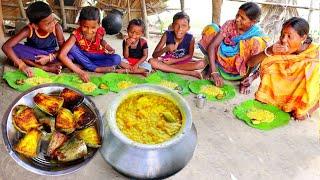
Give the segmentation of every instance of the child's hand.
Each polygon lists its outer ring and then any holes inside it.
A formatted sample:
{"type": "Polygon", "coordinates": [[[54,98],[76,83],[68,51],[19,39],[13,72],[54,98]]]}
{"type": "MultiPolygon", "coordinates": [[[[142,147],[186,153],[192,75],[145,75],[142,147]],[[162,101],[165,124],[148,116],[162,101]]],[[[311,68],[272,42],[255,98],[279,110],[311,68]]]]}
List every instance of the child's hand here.
{"type": "Polygon", "coordinates": [[[136,41],[132,38],[127,38],[125,41],[126,46],[130,47],[132,45],[134,45],[132,44],[136,41]]]}
{"type": "Polygon", "coordinates": [[[49,61],[50,63],[50,56],[44,55],[38,55],[34,58],[36,58],[35,62],[39,64],[44,65],[48,63],[49,61]]]}
{"type": "Polygon", "coordinates": [[[22,66],[24,67],[19,67],[19,69],[25,73],[28,77],[33,77],[33,73],[32,68],[26,65],[22,66]]]}
{"type": "Polygon", "coordinates": [[[82,72],[78,73],[79,77],[83,80],[82,81],[86,83],[90,81],[88,74],[84,71],[80,71],[82,72]]]}
{"type": "Polygon", "coordinates": [[[178,45],[177,43],[173,44],[169,44],[165,47],[167,52],[173,52],[177,49],[178,45]]]}
{"type": "Polygon", "coordinates": [[[272,51],[274,55],[281,55],[288,54],[288,50],[289,50],[288,46],[280,44],[280,42],[275,43],[272,47],[272,51]]]}
{"type": "Polygon", "coordinates": [[[170,65],[175,63],[175,60],[171,58],[167,58],[165,59],[164,59],[163,63],[166,63],[164,64],[170,65]]]}
{"type": "Polygon", "coordinates": [[[115,49],[111,49],[110,50],[106,50],[104,51],[108,54],[114,54],[115,53],[115,49]]]}

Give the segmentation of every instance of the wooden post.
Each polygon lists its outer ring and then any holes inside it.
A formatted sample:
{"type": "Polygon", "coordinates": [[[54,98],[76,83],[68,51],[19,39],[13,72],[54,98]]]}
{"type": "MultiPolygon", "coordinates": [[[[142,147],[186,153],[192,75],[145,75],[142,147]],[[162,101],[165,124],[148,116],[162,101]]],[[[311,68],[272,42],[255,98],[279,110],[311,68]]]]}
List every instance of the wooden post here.
{"type": "Polygon", "coordinates": [[[18,0],[19,8],[22,18],[26,19],[26,12],[25,12],[22,0],[18,0]]]}
{"type": "Polygon", "coordinates": [[[149,31],[148,27],[149,25],[147,17],[147,13],[145,0],[141,0],[141,3],[142,15],[145,25],[145,37],[148,38],[149,38],[149,31]]]}
{"type": "Polygon", "coordinates": [[[0,44],[2,47],[2,43],[3,45],[5,39],[4,36],[4,31],[3,26],[4,28],[3,23],[3,18],[2,7],[2,3],[0,0],[0,44]]]}
{"type": "Polygon", "coordinates": [[[128,16],[128,23],[131,19],[131,13],[130,4],[130,0],[127,0],[127,4],[128,16]]]}
{"type": "Polygon", "coordinates": [[[220,24],[221,6],[222,7],[223,0],[212,0],[212,22],[217,23],[215,24],[220,24]]]}
{"type": "Polygon", "coordinates": [[[308,22],[310,25],[311,22],[311,18],[313,10],[313,0],[311,0],[310,3],[310,7],[308,17],[308,22]]]}
{"type": "Polygon", "coordinates": [[[181,11],[184,12],[185,12],[185,4],[184,0],[180,0],[181,11]]]}
{"type": "Polygon", "coordinates": [[[65,31],[67,28],[66,16],[65,11],[64,4],[64,0],[59,0],[60,4],[62,19],[62,27],[65,31]]]}

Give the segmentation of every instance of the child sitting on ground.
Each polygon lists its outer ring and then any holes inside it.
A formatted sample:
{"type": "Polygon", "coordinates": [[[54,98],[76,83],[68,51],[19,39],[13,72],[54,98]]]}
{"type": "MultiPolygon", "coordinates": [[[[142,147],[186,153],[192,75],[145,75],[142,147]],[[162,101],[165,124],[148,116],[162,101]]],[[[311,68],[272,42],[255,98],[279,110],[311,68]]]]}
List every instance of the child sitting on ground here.
{"type": "Polygon", "coordinates": [[[77,63],[85,69],[90,71],[99,73],[114,72],[117,65],[120,64],[121,58],[118,54],[114,54],[115,50],[103,39],[105,32],[104,28],[100,26],[100,12],[98,8],[90,6],[86,6],[81,10],[79,18],[79,24],[81,26],[74,31],[66,42],[61,50],[59,57],[63,64],[79,75],[81,79],[85,82],[89,82],[89,77],[87,73],[78,66],[73,63],[72,60],[77,63]]]}
{"type": "Polygon", "coordinates": [[[127,26],[128,37],[123,40],[123,45],[122,43],[123,51],[123,55],[125,59],[123,59],[120,65],[123,69],[123,71],[119,70],[118,72],[124,72],[129,73],[146,75],[151,72],[152,68],[150,64],[144,61],[147,59],[148,55],[148,45],[146,40],[140,37],[144,34],[145,25],[143,21],[139,19],[134,19],[129,22],[128,28],[127,26]]]}
{"type": "Polygon", "coordinates": [[[153,58],[150,59],[150,63],[153,68],[161,70],[167,72],[172,72],[187,75],[193,76],[198,78],[202,78],[201,72],[196,71],[194,70],[203,69],[206,65],[206,61],[202,60],[193,61],[192,56],[193,58],[195,40],[192,34],[186,33],[190,28],[189,24],[190,20],[189,16],[183,12],[176,13],[173,18],[172,30],[166,31],[163,35],[160,41],[156,47],[153,53],[153,58]],[[164,57],[162,55],[165,53],[164,57]]]}
{"type": "Polygon", "coordinates": [[[61,46],[64,42],[64,38],[62,28],[57,22],[55,18],[49,5],[41,1],[37,1],[29,5],[26,11],[26,14],[28,18],[30,23],[22,29],[19,33],[12,37],[3,44],[2,49],[8,58],[13,61],[15,65],[29,77],[33,76],[32,70],[29,66],[39,67],[45,71],[52,72],[58,74],[61,72],[61,64],[56,60],[58,45],[61,46]],[[25,44],[18,43],[26,38],[25,44]]]}

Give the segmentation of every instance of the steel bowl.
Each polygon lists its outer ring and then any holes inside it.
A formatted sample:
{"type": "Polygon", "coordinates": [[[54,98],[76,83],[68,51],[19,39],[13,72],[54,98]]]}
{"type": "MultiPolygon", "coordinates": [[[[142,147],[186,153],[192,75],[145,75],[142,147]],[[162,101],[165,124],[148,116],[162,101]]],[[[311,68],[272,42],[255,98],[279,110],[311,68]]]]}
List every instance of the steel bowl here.
{"type": "Polygon", "coordinates": [[[197,135],[195,127],[192,122],[192,117],[190,107],[180,94],[165,87],[154,85],[143,84],[126,89],[120,92],[118,96],[112,101],[110,106],[104,116],[106,119],[105,137],[100,151],[104,159],[115,169],[122,174],[134,178],[144,179],[157,178],[164,178],[172,175],[181,170],[188,162],[192,158],[197,142],[197,135]],[[160,144],[150,145],[142,144],[131,140],[124,135],[117,126],[116,121],[116,111],[121,102],[131,95],[140,92],[152,92],[167,97],[177,104],[180,110],[183,118],[185,120],[179,132],[171,139],[160,144]]]}
{"type": "Polygon", "coordinates": [[[27,158],[14,151],[14,146],[22,136],[22,134],[16,130],[12,123],[12,111],[15,106],[22,104],[26,105],[30,107],[36,107],[33,101],[33,97],[38,93],[55,94],[59,94],[64,88],[68,88],[73,90],[79,93],[85,97],[82,103],[84,103],[95,114],[96,118],[96,124],[97,130],[102,139],[104,132],[102,119],[97,108],[92,100],[85,96],[79,91],[71,87],[65,85],[59,84],[45,84],[33,88],[23,93],[13,101],[4,115],[2,122],[2,130],[4,143],[8,152],[13,159],[21,166],[26,169],[34,173],[42,175],[47,175],[54,176],[68,174],[74,172],[89,162],[94,156],[99,149],[88,149],[88,155],[83,158],[73,161],[67,163],[54,161],[50,160],[46,155],[46,150],[48,145],[48,141],[41,141],[40,151],[38,156],[35,158],[27,158]]]}

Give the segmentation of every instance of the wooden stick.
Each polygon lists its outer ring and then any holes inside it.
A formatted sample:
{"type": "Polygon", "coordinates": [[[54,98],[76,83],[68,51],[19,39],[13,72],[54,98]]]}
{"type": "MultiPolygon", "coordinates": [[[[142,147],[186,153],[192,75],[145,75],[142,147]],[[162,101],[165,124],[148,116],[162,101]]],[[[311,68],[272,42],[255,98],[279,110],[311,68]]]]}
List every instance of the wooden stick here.
{"type": "Polygon", "coordinates": [[[60,4],[62,19],[62,27],[65,31],[67,29],[66,14],[65,13],[64,4],[64,0],[59,0],[60,4]]]}
{"type": "Polygon", "coordinates": [[[145,0],[141,0],[141,6],[143,19],[145,23],[145,36],[148,40],[149,36],[149,31],[148,27],[149,25],[147,17],[147,13],[145,0]]]}
{"type": "Polygon", "coordinates": [[[127,4],[128,14],[128,23],[131,19],[131,13],[130,6],[130,2],[131,1],[127,0],[127,4]]]}
{"type": "Polygon", "coordinates": [[[2,43],[3,44],[5,40],[4,35],[4,31],[3,26],[4,28],[3,24],[3,20],[2,5],[2,1],[0,1],[0,44],[2,47],[2,43]]]}
{"type": "Polygon", "coordinates": [[[26,18],[26,13],[24,9],[22,0],[18,0],[19,8],[22,18],[26,18]]]}
{"type": "Polygon", "coordinates": [[[180,0],[181,11],[184,12],[185,12],[185,1],[184,0],[180,0]]]}

